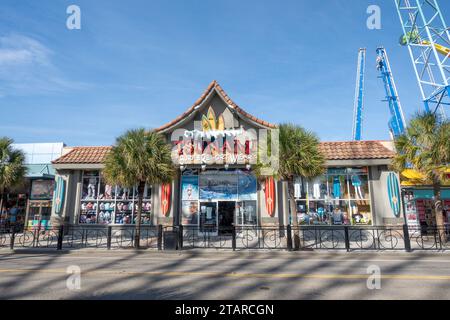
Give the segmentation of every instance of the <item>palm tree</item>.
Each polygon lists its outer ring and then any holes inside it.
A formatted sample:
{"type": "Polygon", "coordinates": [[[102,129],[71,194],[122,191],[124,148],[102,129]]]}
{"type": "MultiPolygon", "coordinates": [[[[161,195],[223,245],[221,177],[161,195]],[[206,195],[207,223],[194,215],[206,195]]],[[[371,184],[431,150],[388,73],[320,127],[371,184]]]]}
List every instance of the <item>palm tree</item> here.
{"type": "Polygon", "coordinates": [[[429,112],[418,112],[411,120],[406,128],[406,132],[395,139],[396,155],[393,160],[393,167],[400,172],[408,168],[415,170],[422,174],[427,182],[433,185],[434,199],[433,208],[435,212],[436,221],[436,225],[440,232],[441,240],[445,239],[443,209],[441,198],[441,186],[446,177],[446,171],[449,167],[450,161],[450,122],[447,120],[440,121],[436,114],[429,112]]]}
{"type": "Polygon", "coordinates": [[[23,182],[26,172],[26,168],[24,165],[25,160],[25,156],[21,150],[14,149],[12,145],[14,140],[4,137],[0,139],[0,207],[0,214],[3,210],[6,199],[6,195],[10,189],[18,185],[23,182]]]}
{"type": "MultiPolygon", "coordinates": [[[[288,123],[279,125],[279,167],[277,172],[274,176],[282,180],[287,181],[289,200],[289,204],[294,230],[294,247],[297,251],[300,247],[300,236],[298,226],[298,222],[296,213],[297,209],[295,200],[294,179],[297,175],[307,179],[311,179],[324,173],[325,169],[325,158],[319,150],[319,139],[315,134],[297,125],[288,123]]],[[[258,163],[258,165],[255,169],[255,175],[260,176],[264,165],[258,163]]],[[[268,148],[270,153],[270,143],[268,143],[268,148]]],[[[267,150],[261,150],[262,153],[267,150]]]]}
{"type": "Polygon", "coordinates": [[[142,203],[146,183],[150,185],[171,182],[173,176],[175,172],[171,158],[170,147],[166,142],[162,135],[154,131],[150,131],[140,128],[141,129],[130,130],[121,136],[117,138],[116,143],[106,158],[103,173],[105,179],[109,184],[132,188],[137,187],[138,198],[136,223],[135,242],[135,247],[139,249],[141,223],[142,203]]]}

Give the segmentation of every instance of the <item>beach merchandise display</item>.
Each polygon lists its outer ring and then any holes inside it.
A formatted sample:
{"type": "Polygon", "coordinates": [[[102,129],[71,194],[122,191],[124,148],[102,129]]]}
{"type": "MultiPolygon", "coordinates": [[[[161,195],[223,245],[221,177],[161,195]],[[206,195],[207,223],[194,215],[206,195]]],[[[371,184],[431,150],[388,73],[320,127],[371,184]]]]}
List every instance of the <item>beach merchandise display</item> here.
{"type": "Polygon", "coordinates": [[[299,224],[308,225],[329,224],[342,225],[368,225],[372,224],[372,219],[370,194],[368,184],[368,171],[367,167],[362,167],[358,168],[328,168],[326,174],[310,181],[306,181],[306,193],[302,194],[300,179],[296,180],[294,185],[297,208],[297,216],[299,220],[299,224]]]}
{"type": "Polygon", "coordinates": [[[197,225],[198,223],[198,201],[182,201],[182,224],[185,225],[197,225]]]}
{"type": "MultiPolygon", "coordinates": [[[[100,175],[99,171],[84,171],[82,181],[82,197],[80,205],[79,224],[131,224],[136,222],[137,206],[137,197],[136,188],[123,188],[119,186],[112,186],[104,183],[104,179],[100,175]]],[[[152,224],[151,187],[146,185],[142,207],[141,223],[146,224],[152,224]]]]}
{"type": "Polygon", "coordinates": [[[364,199],[364,196],[361,190],[361,180],[359,176],[357,175],[352,175],[351,178],[352,186],[354,187],[355,193],[357,199],[364,199]]]}

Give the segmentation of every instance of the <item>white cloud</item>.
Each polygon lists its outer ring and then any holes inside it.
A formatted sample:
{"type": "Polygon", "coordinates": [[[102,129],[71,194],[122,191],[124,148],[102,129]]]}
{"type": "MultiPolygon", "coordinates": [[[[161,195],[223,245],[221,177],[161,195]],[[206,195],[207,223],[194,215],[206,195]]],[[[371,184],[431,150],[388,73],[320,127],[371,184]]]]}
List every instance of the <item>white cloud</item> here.
{"type": "Polygon", "coordinates": [[[38,40],[19,34],[12,34],[5,36],[0,36],[0,86],[2,90],[0,94],[0,98],[5,96],[18,95],[43,94],[62,92],[69,90],[76,90],[88,88],[88,84],[67,79],[57,67],[52,62],[54,52],[38,40]]]}
{"type": "Polygon", "coordinates": [[[28,37],[16,34],[12,34],[12,35],[0,37],[0,66],[14,66],[26,64],[35,63],[42,65],[49,65],[50,56],[52,52],[38,41],[28,37]]]}

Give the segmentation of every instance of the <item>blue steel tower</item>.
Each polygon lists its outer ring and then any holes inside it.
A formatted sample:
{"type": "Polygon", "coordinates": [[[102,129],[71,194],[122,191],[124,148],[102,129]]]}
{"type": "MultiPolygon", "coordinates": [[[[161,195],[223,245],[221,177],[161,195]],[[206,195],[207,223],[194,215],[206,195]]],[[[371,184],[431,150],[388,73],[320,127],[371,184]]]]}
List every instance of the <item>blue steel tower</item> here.
{"type": "Polygon", "coordinates": [[[450,33],[447,27],[442,13],[437,0],[394,0],[403,29],[403,35],[400,41],[401,45],[407,45],[414,68],[424,104],[427,111],[438,112],[439,116],[445,119],[445,107],[450,105],[450,33]]]}
{"type": "Polygon", "coordinates": [[[362,114],[363,110],[364,88],[365,65],[366,53],[366,49],[363,48],[359,49],[356,82],[355,96],[354,103],[353,124],[353,128],[352,132],[353,140],[360,141],[362,137],[362,114]]]}
{"type": "Polygon", "coordinates": [[[394,138],[404,133],[405,129],[405,122],[404,117],[395,83],[386,51],[383,47],[379,47],[376,51],[377,55],[377,69],[380,73],[380,78],[382,78],[385,90],[386,95],[386,99],[389,105],[389,109],[391,117],[388,123],[389,128],[391,133],[391,137],[394,138]]]}

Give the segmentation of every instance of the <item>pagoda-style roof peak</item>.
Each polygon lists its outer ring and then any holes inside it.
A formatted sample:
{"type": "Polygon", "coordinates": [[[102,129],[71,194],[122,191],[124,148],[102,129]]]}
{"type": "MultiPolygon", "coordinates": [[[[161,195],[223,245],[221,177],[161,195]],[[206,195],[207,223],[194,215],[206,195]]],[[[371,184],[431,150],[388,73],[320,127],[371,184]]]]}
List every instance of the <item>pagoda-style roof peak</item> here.
{"type": "Polygon", "coordinates": [[[228,107],[236,112],[243,119],[256,124],[261,127],[270,128],[276,128],[276,125],[270,123],[266,121],[260,119],[252,115],[245,111],[234,102],[222,88],[216,80],[213,80],[208,86],[201,96],[195,101],[193,105],[189,108],[182,114],[175,119],[168,123],[156,129],[157,131],[164,132],[169,130],[174,127],[180,123],[185,119],[190,116],[200,108],[208,99],[214,92],[226,103],[228,107]]]}

